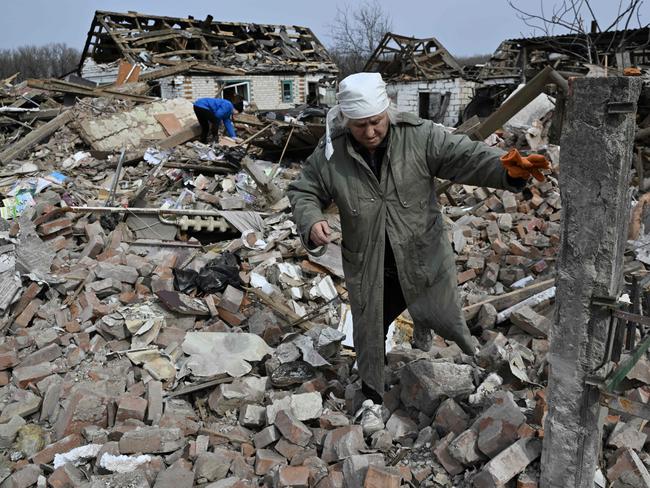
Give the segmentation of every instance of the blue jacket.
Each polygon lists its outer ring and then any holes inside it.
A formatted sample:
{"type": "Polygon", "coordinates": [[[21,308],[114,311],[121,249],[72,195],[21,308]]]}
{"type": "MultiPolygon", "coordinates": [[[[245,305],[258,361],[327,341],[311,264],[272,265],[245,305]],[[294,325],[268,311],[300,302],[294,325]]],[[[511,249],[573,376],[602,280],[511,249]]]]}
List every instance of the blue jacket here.
{"type": "Polygon", "coordinates": [[[231,118],[233,113],[234,107],[230,101],[220,98],[200,98],[195,101],[194,105],[200,108],[207,109],[219,120],[223,122],[227,132],[230,137],[235,138],[236,134],[231,118]]]}

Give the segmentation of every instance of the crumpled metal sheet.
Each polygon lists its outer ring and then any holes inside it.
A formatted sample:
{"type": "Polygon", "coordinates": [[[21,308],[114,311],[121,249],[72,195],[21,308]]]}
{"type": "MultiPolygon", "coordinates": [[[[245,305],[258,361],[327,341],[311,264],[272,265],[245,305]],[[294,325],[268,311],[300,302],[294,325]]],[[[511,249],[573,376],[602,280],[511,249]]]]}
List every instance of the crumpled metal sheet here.
{"type": "Polygon", "coordinates": [[[259,361],[265,356],[273,353],[273,349],[260,337],[254,334],[246,333],[214,332],[188,332],[182,345],[183,351],[190,356],[187,365],[194,375],[209,377],[225,373],[234,377],[240,377],[250,372],[252,368],[248,361],[259,361]]]}

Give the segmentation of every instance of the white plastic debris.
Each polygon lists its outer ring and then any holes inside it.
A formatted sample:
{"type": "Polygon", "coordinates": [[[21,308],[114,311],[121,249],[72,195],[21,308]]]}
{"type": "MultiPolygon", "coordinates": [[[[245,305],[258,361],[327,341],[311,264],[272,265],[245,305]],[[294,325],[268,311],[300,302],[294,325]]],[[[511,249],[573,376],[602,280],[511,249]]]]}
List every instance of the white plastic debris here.
{"type": "Polygon", "coordinates": [[[143,464],[151,461],[152,457],[148,455],[129,456],[123,455],[113,455],[105,452],[99,460],[99,466],[109,471],[116,473],[127,473],[133,471],[143,464]]]}
{"type": "Polygon", "coordinates": [[[72,463],[76,465],[81,464],[86,459],[95,458],[103,446],[99,444],[88,444],[73,449],[65,453],[55,454],[53,465],[55,469],[68,463],[72,463]]]}

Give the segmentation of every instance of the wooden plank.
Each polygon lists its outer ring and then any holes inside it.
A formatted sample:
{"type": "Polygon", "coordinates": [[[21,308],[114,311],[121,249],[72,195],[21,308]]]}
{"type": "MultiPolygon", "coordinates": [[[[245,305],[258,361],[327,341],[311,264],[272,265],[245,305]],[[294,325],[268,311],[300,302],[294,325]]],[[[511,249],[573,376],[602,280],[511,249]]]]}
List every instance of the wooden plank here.
{"type": "Polygon", "coordinates": [[[49,136],[58,129],[66,124],[74,118],[72,110],[67,110],[44,125],[33,131],[28,134],[20,140],[6,147],[0,154],[0,164],[6,164],[19,156],[23,153],[49,136]]]}
{"type": "Polygon", "coordinates": [[[135,65],[122,61],[120,61],[117,78],[114,85],[119,86],[125,84],[123,83],[137,82],[141,69],[140,65],[135,65]]]}
{"type": "Polygon", "coordinates": [[[642,418],[650,421],[650,405],[648,405],[609,393],[601,391],[600,394],[600,404],[606,407],[610,410],[618,414],[627,415],[632,415],[636,417],[642,418]]]}
{"type": "Polygon", "coordinates": [[[163,149],[169,149],[178,145],[184,143],[193,139],[197,137],[201,134],[201,126],[197,123],[185,128],[177,133],[161,141],[158,145],[163,149]]]}
{"type": "Polygon", "coordinates": [[[166,68],[158,69],[151,71],[145,72],[139,76],[140,81],[149,81],[165,77],[170,76],[188,71],[194,66],[199,63],[195,61],[175,64],[166,68]]]}
{"type": "Polygon", "coordinates": [[[478,313],[483,305],[490,304],[494,306],[498,311],[503,310],[516,304],[524,300],[553,286],[556,279],[552,278],[531,285],[505,294],[492,297],[478,303],[464,307],[463,312],[466,320],[473,319],[478,313]]]}
{"type": "Polygon", "coordinates": [[[535,99],[543,90],[546,84],[551,82],[555,82],[555,77],[552,81],[550,78],[553,71],[552,67],[547,66],[522,88],[503,103],[500,108],[488,117],[475,132],[479,140],[484,140],[535,99]]]}
{"type": "Polygon", "coordinates": [[[184,129],[176,116],[172,113],[160,113],[154,115],[154,118],[160,123],[164,130],[167,136],[171,136],[178,133],[184,129]]]}

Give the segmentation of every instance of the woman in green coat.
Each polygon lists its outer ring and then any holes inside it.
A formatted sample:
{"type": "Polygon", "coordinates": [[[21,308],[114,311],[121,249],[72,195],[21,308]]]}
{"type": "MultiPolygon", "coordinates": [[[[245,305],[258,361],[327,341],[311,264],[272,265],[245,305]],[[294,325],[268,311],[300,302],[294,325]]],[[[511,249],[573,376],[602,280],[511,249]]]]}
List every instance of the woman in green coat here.
{"type": "Polygon", "coordinates": [[[520,192],[531,170],[521,167],[531,164],[524,158],[522,164],[512,164],[514,179],[500,159],[504,152],[463,136],[449,134],[443,127],[408,113],[398,113],[392,109],[381,76],[376,73],[359,73],[348,77],[339,84],[338,104],[328,114],[326,136],[305,163],[301,176],[290,185],[288,193],[295,221],[304,246],[311,253],[322,254],[329,240],[330,230],[322,212],[332,201],[338,206],[341,221],[343,266],[353,317],[353,337],[364,394],[380,403],[384,390],[384,342],[388,325],[407,307],[414,321],[416,335],[431,329],[446,339],[455,341],[466,354],[474,354],[475,345],[464,319],[460,305],[454,254],[444,231],[440,207],[436,199],[434,176],[458,183],[520,192]]]}

